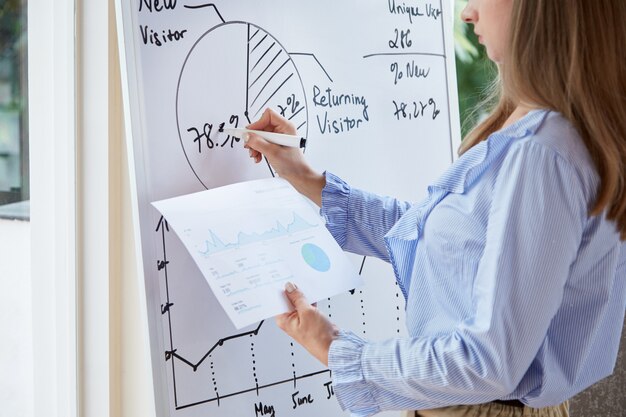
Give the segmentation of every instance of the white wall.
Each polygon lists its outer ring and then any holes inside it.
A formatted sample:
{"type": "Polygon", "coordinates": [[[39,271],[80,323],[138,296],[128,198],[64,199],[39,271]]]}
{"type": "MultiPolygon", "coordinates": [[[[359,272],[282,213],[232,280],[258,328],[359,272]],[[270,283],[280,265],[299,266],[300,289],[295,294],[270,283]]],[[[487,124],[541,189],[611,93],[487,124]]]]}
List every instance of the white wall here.
{"type": "Polygon", "coordinates": [[[30,268],[30,222],[0,220],[0,368],[0,416],[29,417],[33,416],[33,368],[31,291],[30,268]]]}

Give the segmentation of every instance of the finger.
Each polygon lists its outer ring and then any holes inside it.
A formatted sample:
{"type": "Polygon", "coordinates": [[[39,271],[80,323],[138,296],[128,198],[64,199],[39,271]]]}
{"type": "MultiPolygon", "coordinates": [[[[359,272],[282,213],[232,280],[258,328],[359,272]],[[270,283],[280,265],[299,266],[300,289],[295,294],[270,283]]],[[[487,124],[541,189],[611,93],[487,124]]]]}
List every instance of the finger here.
{"type": "Polygon", "coordinates": [[[294,126],[285,118],[273,110],[269,108],[267,108],[270,120],[270,124],[274,129],[275,132],[280,133],[292,134],[296,134],[296,130],[294,126]]]}
{"type": "Polygon", "coordinates": [[[286,333],[292,335],[294,330],[297,326],[299,322],[298,312],[294,309],[293,311],[284,313],[279,315],[275,316],[275,320],[278,327],[286,333]]]}
{"type": "Polygon", "coordinates": [[[288,327],[288,323],[290,315],[289,311],[288,313],[281,314],[276,316],[275,319],[277,325],[281,330],[286,331],[288,327]]]}
{"type": "MultiPolygon", "coordinates": [[[[245,127],[248,129],[255,130],[267,130],[268,127],[275,127],[271,125],[272,120],[271,113],[271,109],[267,108],[263,113],[260,119],[245,127]]],[[[270,131],[274,129],[269,129],[270,131]]]]}
{"type": "Polygon", "coordinates": [[[266,140],[260,136],[252,133],[250,133],[249,138],[246,145],[262,154],[271,154],[277,150],[281,146],[279,145],[273,144],[266,140]]]}
{"type": "Polygon", "coordinates": [[[288,299],[293,305],[297,311],[304,311],[311,308],[311,307],[303,293],[299,290],[295,284],[288,282],[285,286],[285,291],[288,299]]]}
{"type": "Polygon", "coordinates": [[[256,130],[264,130],[273,131],[278,133],[295,134],[297,133],[295,127],[285,118],[270,108],[267,108],[263,113],[259,120],[247,126],[247,129],[256,130]]]}

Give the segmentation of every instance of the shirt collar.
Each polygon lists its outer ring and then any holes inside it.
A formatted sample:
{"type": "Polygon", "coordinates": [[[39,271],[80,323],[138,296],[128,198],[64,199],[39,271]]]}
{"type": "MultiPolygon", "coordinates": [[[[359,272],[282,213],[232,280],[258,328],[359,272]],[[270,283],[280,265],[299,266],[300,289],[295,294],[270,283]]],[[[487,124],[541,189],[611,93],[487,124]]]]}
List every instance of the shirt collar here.
{"type": "Polygon", "coordinates": [[[546,116],[550,111],[546,109],[533,109],[521,118],[509,126],[501,130],[497,133],[514,138],[521,138],[530,135],[535,134],[541,125],[546,116]]]}

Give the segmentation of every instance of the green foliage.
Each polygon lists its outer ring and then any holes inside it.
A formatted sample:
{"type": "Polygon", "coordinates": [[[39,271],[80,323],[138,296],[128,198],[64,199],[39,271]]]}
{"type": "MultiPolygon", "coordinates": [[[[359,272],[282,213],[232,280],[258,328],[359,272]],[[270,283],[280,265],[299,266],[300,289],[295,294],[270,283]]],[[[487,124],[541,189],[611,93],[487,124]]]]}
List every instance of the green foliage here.
{"type": "Polygon", "coordinates": [[[475,44],[470,41],[467,36],[468,32],[471,32],[468,26],[461,21],[460,16],[461,12],[467,4],[467,0],[455,0],[455,8],[454,12],[455,18],[454,30],[455,50],[457,58],[463,62],[469,63],[479,56],[479,51],[475,44]]]}
{"type": "Polygon", "coordinates": [[[0,3],[0,55],[4,55],[13,48],[14,44],[18,41],[22,33],[22,20],[21,18],[23,5],[21,0],[2,0],[0,3]]]}
{"type": "Polygon", "coordinates": [[[0,0],[0,81],[4,85],[8,84],[12,90],[9,99],[3,98],[3,103],[0,104],[0,110],[12,112],[19,111],[24,112],[26,108],[26,92],[22,90],[24,86],[23,82],[26,72],[26,44],[27,40],[26,29],[26,12],[27,4],[26,0],[0,0]]]}
{"type": "Polygon", "coordinates": [[[495,68],[487,56],[484,47],[478,43],[478,39],[474,34],[471,26],[464,23],[460,18],[461,11],[465,6],[468,0],[455,0],[455,46],[458,90],[462,132],[464,138],[487,110],[477,108],[485,97],[485,92],[494,79],[496,74],[495,68]]]}

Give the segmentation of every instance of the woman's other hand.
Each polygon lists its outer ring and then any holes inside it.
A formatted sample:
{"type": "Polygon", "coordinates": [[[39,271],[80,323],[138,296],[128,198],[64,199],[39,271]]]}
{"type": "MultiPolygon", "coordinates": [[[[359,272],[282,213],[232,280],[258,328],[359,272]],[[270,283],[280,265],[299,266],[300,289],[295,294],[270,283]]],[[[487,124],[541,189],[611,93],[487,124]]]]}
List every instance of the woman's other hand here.
{"type": "Polygon", "coordinates": [[[278,326],[307,350],[311,354],[326,366],[328,366],[328,356],[331,343],[337,337],[339,332],[337,327],[332,323],[318,310],[316,306],[309,304],[302,292],[293,284],[287,283],[285,290],[286,296],[293,305],[295,310],[291,312],[280,315],[276,317],[276,322],[278,326]]]}

